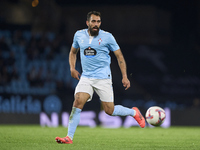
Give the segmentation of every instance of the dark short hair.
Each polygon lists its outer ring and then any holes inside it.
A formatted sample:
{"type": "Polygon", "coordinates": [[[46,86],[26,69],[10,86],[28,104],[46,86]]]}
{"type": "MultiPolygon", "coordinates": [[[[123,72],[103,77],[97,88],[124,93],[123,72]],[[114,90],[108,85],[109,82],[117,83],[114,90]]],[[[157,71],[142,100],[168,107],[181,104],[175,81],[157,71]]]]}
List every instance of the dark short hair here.
{"type": "Polygon", "coordinates": [[[96,16],[99,16],[101,19],[101,13],[97,11],[90,11],[87,15],[87,21],[89,21],[92,14],[96,16]]]}

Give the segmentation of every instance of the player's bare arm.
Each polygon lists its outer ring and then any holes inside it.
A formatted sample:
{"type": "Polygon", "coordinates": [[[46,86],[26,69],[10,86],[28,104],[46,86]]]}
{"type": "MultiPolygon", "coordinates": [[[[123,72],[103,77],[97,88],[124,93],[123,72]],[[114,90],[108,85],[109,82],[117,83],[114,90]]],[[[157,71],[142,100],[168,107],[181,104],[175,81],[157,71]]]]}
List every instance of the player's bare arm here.
{"type": "Polygon", "coordinates": [[[79,80],[80,73],[75,69],[76,61],[77,57],[76,57],[79,50],[80,49],[77,49],[72,46],[70,51],[69,58],[69,62],[71,74],[72,77],[78,80],[79,80]]]}
{"type": "Polygon", "coordinates": [[[119,66],[122,74],[122,83],[125,88],[126,91],[129,87],[130,89],[130,82],[128,78],[127,77],[127,72],[126,63],[122,53],[120,49],[119,49],[115,51],[114,52],[114,53],[117,59],[118,63],[119,66]]]}

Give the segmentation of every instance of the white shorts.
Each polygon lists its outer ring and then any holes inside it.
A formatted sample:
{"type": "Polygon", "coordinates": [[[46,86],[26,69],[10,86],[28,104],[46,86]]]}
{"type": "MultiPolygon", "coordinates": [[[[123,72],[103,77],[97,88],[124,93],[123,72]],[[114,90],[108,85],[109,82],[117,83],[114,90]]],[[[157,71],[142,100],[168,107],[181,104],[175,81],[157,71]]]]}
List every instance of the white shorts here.
{"type": "Polygon", "coordinates": [[[91,97],[87,100],[90,101],[92,100],[92,98],[94,91],[95,91],[100,98],[101,101],[108,102],[112,102],[114,101],[113,92],[112,82],[111,79],[91,79],[83,77],[81,77],[77,85],[75,90],[75,94],[79,92],[81,92],[88,93],[90,96],[91,97]]]}

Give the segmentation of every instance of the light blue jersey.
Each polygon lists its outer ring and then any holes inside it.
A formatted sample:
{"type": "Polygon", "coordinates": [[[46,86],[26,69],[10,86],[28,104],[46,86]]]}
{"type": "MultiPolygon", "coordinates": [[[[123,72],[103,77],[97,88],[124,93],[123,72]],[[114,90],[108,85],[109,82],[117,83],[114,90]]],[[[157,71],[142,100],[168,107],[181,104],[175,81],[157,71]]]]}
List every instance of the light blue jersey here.
{"type": "Polygon", "coordinates": [[[100,30],[98,36],[93,37],[89,36],[88,31],[88,29],[84,29],[76,32],[74,38],[72,46],[75,48],[80,48],[80,55],[81,59],[82,71],[83,71],[81,76],[84,77],[98,79],[106,79],[110,78],[111,80],[111,72],[110,67],[111,59],[109,53],[111,51],[115,51],[119,49],[121,49],[120,48],[115,39],[111,33],[100,30]]]}

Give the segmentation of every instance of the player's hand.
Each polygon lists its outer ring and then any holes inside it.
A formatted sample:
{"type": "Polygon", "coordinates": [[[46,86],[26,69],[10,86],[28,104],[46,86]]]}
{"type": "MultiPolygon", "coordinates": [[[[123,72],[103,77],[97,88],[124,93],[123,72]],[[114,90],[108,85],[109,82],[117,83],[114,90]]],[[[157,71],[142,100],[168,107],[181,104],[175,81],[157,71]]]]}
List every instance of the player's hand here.
{"type": "Polygon", "coordinates": [[[71,76],[76,79],[79,80],[79,78],[81,75],[80,74],[76,69],[72,69],[71,72],[71,76]]]}
{"type": "Polygon", "coordinates": [[[123,78],[122,81],[122,83],[125,88],[126,91],[129,87],[130,89],[130,82],[128,78],[123,78]]]}

